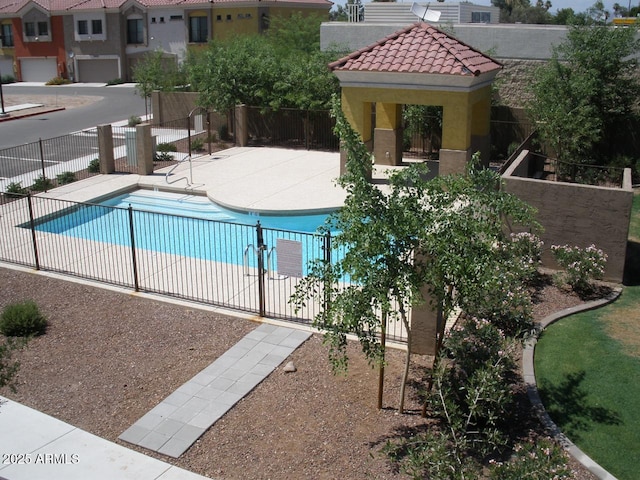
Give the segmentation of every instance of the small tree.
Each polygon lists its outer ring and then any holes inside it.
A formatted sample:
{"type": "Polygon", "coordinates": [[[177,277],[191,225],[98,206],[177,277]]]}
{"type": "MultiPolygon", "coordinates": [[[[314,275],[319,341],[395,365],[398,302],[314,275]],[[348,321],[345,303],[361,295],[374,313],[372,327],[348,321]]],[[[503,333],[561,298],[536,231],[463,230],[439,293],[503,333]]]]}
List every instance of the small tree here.
{"type": "Polygon", "coordinates": [[[607,164],[613,155],[616,141],[626,129],[629,119],[635,116],[634,103],[640,92],[640,82],[635,74],[637,62],[633,55],[639,50],[640,44],[636,38],[636,28],[616,28],[594,25],[570,26],[566,42],[554,49],[553,57],[549,63],[538,70],[531,88],[533,97],[527,108],[537,125],[538,133],[547,145],[553,149],[560,160],[576,163],[607,164]]]}
{"type": "Polygon", "coordinates": [[[145,54],[143,58],[134,65],[133,72],[133,80],[137,83],[136,87],[136,91],[141,97],[145,99],[145,115],[150,112],[149,104],[152,92],[157,90],[162,91],[168,91],[173,90],[176,85],[185,83],[184,74],[177,64],[173,57],[167,57],[163,51],[156,50],[145,54]]]}
{"type": "Polygon", "coordinates": [[[470,167],[466,175],[441,177],[429,182],[424,180],[425,166],[416,164],[391,174],[387,194],[367,180],[371,165],[371,156],[357,134],[350,126],[337,103],[333,105],[337,129],[347,156],[347,172],[337,181],[348,192],[344,207],[332,217],[328,228],[340,231],[333,242],[347,253],[335,263],[321,261],[313,264],[309,275],[298,284],[293,300],[298,307],[304,306],[309,299],[322,299],[323,307],[315,319],[315,325],[325,331],[325,340],[330,346],[330,359],[337,370],[347,367],[346,346],[348,333],[357,335],[366,356],[372,363],[382,365],[384,358],[384,348],[377,335],[385,330],[387,320],[400,320],[406,329],[408,348],[400,398],[400,412],[404,406],[404,387],[408,374],[412,337],[407,310],[424,301],[420,292],[426,285],[435,301],[434,308],[443,307],[446,314],[458,305],[473,313],[486,305],[480,298],[491,298],[493,302],[507,301],[514,287],[507,282],[491,280],[505,277],[512,281],[523,280],[516,275],[521,259],[510,249],[501,247],[512,242],[505,230],[506,218],[515,224],[534,225],[532,210],[515,197],[500,190],[498,177],[495,173],[470,167]],[[341,286],[346,277],[350,283],[341,286]]]}

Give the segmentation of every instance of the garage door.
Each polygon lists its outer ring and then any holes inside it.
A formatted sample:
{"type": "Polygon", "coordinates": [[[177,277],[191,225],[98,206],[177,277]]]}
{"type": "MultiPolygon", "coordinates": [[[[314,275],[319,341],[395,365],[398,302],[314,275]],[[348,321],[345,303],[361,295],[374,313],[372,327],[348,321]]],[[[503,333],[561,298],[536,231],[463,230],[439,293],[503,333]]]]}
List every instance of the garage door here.
{"type": "Polygon", "coordinates": [[[30,58],[28,59],[20,59],[22,77],[22,81],[27,82],[46,82],[57,76],[57,66],[55,58],[37,59],[30,58]]]}
{"type": "Polygon", "coordinates": [[[13,63],[11,58],[0,57],[0,73],[3,77],[6,76],[10,76],[14,77],[13,67],[13,63]]]}
{"type": "Polygon", "coordinates": [[[108,82],[116,79],[119,77],[118,64],[118,59],[78,59],[77,68],[78,69],[76,81],[85,83],[96,82],[108,82]]]}

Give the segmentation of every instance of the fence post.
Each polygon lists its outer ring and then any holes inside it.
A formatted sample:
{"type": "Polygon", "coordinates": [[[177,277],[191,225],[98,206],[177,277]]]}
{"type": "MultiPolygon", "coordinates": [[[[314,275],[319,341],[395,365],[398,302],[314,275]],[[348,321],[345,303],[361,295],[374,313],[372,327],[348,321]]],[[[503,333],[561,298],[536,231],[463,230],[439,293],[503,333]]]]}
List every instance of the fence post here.
{"type": "Polygon", "coordinates": [[[45,171],[44,158],[43,145],[42,140],[43,139],[39,138],[39,150],[41,163],[42,175],[43,184],[44,188],[44,192],[47,192],[47,185],[45,171]]]}
{"type": "Polygon", "coordinates": [[[306,113],[306,119],[304,127],[305,133],[304,131],[305,139],[305,146],[306,150],[310,150],[310,138],[309,140],[311,130],[310,123],[310,117],[309,110],[306,110],[305,115],[306,113]]]}
{"type": "Polygon", "coordinates": [[[112,126],[109,124],[97,126],[98,140],[98,145],[99,151],[98,155],[99,161],[99,172],[102,174],[112,174],[115,170],[115,163],[113,141],[113,135],[112,126]]]}
{"type": "Polygon", "coordinates": [[[207,135],[208,154],[211,155],[212,151],[211,150],[211,139],[212,141],[211,132],[211,123],[210,119],[211,115],[211,112],[207,111],[206,114],[207,135]]]}
{"type": "Polygon", "coordinates": [[[262,227],[259,220],[256,225],[257,247],[258,285],[259,309],[259,314],[262,318],[266,316],[265,298],[264,269],[264,251],[266,247],[264,243],[262,227]]]}
{"type": "Polygon", "coordinates": [[[30,192],[28,192],[27,197],[29,213],[31,234],[32,234],[32,241],[33,249],[34,253],[35,265],[36,270],[40,270],[38,249],[37,244],[37,239],[35,231],[35,222],[32,201],[32,197],[30,192]]]}
{"type": "Polygon", "coordinates": [[[137,262],[135,242],[135,233],[134,224],[133,209],[131,205],[129,205],[128,210],[129,223],[130,231],[131,247],[132,257],[133,275],[134,279],[134,287],[136,292],[139,292],[139,287],[137,266],[137,262]]]}

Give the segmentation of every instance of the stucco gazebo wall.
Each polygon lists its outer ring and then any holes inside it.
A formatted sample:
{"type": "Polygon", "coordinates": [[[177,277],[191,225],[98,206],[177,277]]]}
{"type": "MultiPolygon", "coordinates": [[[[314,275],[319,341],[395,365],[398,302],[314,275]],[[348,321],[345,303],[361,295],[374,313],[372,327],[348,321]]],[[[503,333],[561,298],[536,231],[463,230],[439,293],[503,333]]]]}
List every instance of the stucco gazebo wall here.
{"type": "Polygon", "coordinates": [[[457,89],[445,90],[446,87],[429,88],[401,88],[391,85],[387,87],[358,87],[342,86],[342,108],[347,118],[355,130],[361,135],[364,142],[374,153],[377,163],[399,164],[401,160],[401,141],[396,138],[402,134],[394,120],[392,105],[408,104],[439,106],[443,107],[442,147],[440,151],[440,174],[459,173],[463,172],[473,152],[480,150],[482,159],[489,159],[489,143],[491,86],[487,85],[474,89],[457,89]],[[396,135],[386,135],[381,139],[372,138],[371,109],[373,103],[384,105],[377,112],[383,114],[375,127],[382,131],[394,131],[396,135]],[[392,161],[386,161],[390,155],[392,161]],[[400,152],[396,152],[399,144],[400,152]],[[392,154],[385,155],[386,151],[392,154]]]}

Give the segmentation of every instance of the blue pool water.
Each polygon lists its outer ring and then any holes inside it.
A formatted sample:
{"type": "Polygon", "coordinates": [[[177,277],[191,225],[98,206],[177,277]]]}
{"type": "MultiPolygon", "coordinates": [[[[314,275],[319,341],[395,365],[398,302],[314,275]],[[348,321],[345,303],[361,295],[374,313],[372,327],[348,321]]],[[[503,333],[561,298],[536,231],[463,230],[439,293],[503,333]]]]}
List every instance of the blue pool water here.
{"type": "Polygon", "coordinates": [[[36,228],[41,231],[125,246],[131,246],[131,230],[128,207],[133,208],[133,230],[136,247],[143,249],[178,255],[241,265],[248,260],[250,266],[256,266],[256,256],[252,254],[250,245],[257,246],[255,225],[259,221],[263,228],[264,242],[275,266],[277,261],[277,252],[274,247],[278,244],[278,239],[293,240],[302,242],[303,274],[307,273],[307,263],[311,260],[323,257],[322,238],[314,234],[327,218],[328,214],[304,215],[259,215],[234,211],[219,206],[202,196],[141,190],[104,200],[99,204],[89,204],[70,209],[64,214],[38,224],[36,228]],[[246,250],[251,253],[245,258],[246,250]]]}

